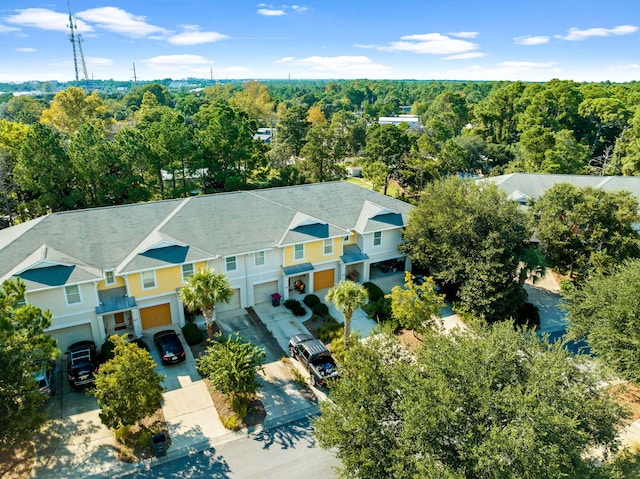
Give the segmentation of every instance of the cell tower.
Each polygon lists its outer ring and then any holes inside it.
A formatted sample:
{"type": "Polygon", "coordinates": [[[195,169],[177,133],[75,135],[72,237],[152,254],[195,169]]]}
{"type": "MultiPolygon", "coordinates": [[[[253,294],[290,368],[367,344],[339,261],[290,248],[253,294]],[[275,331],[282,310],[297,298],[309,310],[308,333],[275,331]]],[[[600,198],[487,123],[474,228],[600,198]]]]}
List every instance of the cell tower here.
{"type": "Polygon", "coordinates": [[[75,19],[72,15],[70,6],[70,2],[68,2],[69,16],[69,23],[68,27],[70,30],[69,38],[73,48],[73,56],[76,82],[80,82],[79,73],[79,65],[82,70],[83,75],[83,79],[87,88],[89,87],[89,81],[82,46],[82,37],[77,31],[77,25],[75,19]],[[80,58],[80,63],[78,60],[78,53],[80,58]]]}

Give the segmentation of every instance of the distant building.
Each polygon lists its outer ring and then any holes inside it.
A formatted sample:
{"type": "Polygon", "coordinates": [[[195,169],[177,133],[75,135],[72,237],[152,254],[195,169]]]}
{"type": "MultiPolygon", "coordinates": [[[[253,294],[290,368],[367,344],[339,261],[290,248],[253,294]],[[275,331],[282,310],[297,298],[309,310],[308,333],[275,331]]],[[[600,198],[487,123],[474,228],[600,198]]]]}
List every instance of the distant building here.
{"type": "Polygon", "coordinates": [[[269,128],[263,127],[265,128],[258,128],[256,134],[254,134],[253,138],[262,141],[262,143],[271,143],[274,135],[275,135],[275,128],[269,128]]]}
{"type": "Polygon", "coordinates": [[[417,115],[406,114],[402,114],[397,116],[391,117],[379,117],[378,123],[382,125],[391,124],[396,126],[403,122],[409,124],[410,127],[416,127],[421,126],[419,118],[417,115]]]}

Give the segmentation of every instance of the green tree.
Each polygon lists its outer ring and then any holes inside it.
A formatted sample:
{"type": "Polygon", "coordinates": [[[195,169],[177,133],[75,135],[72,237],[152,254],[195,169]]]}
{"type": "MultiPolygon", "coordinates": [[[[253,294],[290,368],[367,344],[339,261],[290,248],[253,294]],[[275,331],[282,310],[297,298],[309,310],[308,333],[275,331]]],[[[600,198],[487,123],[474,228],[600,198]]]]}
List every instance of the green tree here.
{"type": "Polygon", "coordinates": [[[367,303],[368,299],[368,292],[362,285],[348,280],[340,282],[329,290],[327,294],[326,299],[334,304],[336,308],[342,311],[344,318],[344,341],[346,350],[350,347],[351,331],[351,319],[355,311],[367,303]]]}
{"type": "Polygon", "coordinates": [[[343,140],[338,131],[326,122],[314,125],[309,130],[306,137],[306,143],[301,150],[301,154],[304,158],[302,165],[302,169],[306,172],[311,182],[322,182],[347,176],[344,168],[340,163],[344,156],[345,145],[343,140]]]}
{"type": "Polygon", "coordinates": [[[417,351],[411,354],[403,349],[392,336],[381,335],[357,344],[347,353],[342,365],[343,374],[331,393],[331,400],[321,403],[321,416],[315,421],[315,434],[323,448],[335,448],[342,465],[341,477],[376,479],[416,477],[433,478],[500,478],[536,479],[544,477],[594,477],[604,466],[592,455],[594,448],[599,447],[606,452],[615,449],[617,432],[623,413],[607,391],[598,386],[601,378],[584,366],[586,359],[570,357],[560,344],[550,345],[541,342],[534,331],[516,330],[509,322],[489,327],[471,327],[468,331],[455,330],[447,334],[427,333],[417,351]]]}
{"type": "Polygon", "coordinates": [[[44,332],[51,325],[51,315],[49,311],[43,311],[34,306],[24,304],[25,285],[21,279],[3,282],[0,291],[0,361],[2,365],[0,369],[0,450],[14,446],[25,440],[29,440],[33,434],[46,422],[49,416],[41,409],[47,397],[41,393],[32,375],[36,368],[34,361],[43,359],[48,360],[54,358],[57,352],[56,342],[44,332]]]}
{"type": "Polygon", "coordinates": [[[99,416],[103,424],[112,429],[135,425],[144,418],[151,415],[160,407],[163,389],[161,384],[164,378],[156,370],[157,365],[153,360],[149,352],[126,340],[124,336],[113,335],[109,339],[114,345],[114,357],[102,365],[95,375],[95,388],[92,393],[97,399],[98,404],[101,409],[99,416]]]}
{"type": "Polygon", "coordinates": [[[208,378],[214,388],[229,397],[232,403],[234,398],[244,400],[256,391],[259,386],[256,375],[265,357],[265,352],[263,348],[242,341],[236,332],[232,337],[224,338],[219,334],[210,342],[203,355],[196,359],[196,363],[199,373],[208,378]]]}
{"type": "Polygon", "coordinates": [[[385,296],[391,300],[392,314],[402,328],[414,330],[414,333],[421,333],[426,329],[436,326],[435,319],[444,304],[444,296],[437,293],[435,281],[430,277],[426,277],[421,285],[416,284],[414,276],[409,272],[405,272],[405,281],[404,286],[394,286],[390,294],[385,296]]]}
{"type": "Polygon", "coordinates": [[[465,310],[490,321],[512,317],[527,296],[521,285],[528,273],[539,271],[540,257],[529,253],[528,242],[531,236],[525,215],[517,203],[509,200],[496,186],[485,183],[480,184],[451,177],[427,185],[416,208],[411,211],[401,250],[410,255],[414,263],[429,270],[436,279],[456,290],[461,307],[465,310]]]}
{"type": "Polygon", "coordinates": [[[590,187],[581,188],[567,183],[559,183],[548,189],[534,204],[531,210],[533,223],[537,229],[536,237],[541,241],[542,250],[549,265],[573,276],[576,273],[583,275],[594,269],[602,268],[619,263],[625,259],[640,257],[640,236],[632,226],[640,220],[637,210],[639,200],[627,191],[610,192],[590,187]]]}
{"type": "Polygon", "coordinates": [[[112,116],[107,110],[99,96],[95,91],[88,96],[82,88],[70,87],[56,94],[48,109],[43,110],[40,122],[51,126],[60,132],[65,135],[72,135],[76,133],[82,124],[89,122],[93,124],[101,130],[106,132],[112,123],[112,116]]]}
{"type": "Polygon", "coordinates": [[[640,259],[627,260],[619,265],[609,274],[598,273],[589,278],[581,286],[572,285],[564,290],[564,306],[568,313],[569,329],[570,337],[580,340],[586,340],[598,359],[621,376],[636,383],[640,382],[640,372],[638,368],[638,357],[640,353],[640,259]]]}
{"type": "Polygon", "coordinates": [[[173,96],[164,85],[157,83],[149,83],[140,88],[133,89],[128,93],[124,99],[124,102],[127,107],[136,110],[140,108],[142,104],[144,96],[148,93],[154,95],[159,105],[173,107],[174,102],[174,98],[173,96]]]}
{"type": "Polygon", "coordinates": [[[398,177],[401,170],[404,166],[405,157],[411,152],[411,142],[405,128],[391,124],[383,125],[376,123],[367,128],[365,154],[368,162],[382,162],[386,167],[386,173],[383,193],[386,194],[390,180],[398,177]]]}
{"type": "Polygon", "coordinates": [[[18,96],[12,96],[7,103],[2,113],[2,117],[10,121],[26,124],[33,124],[40,120],[42,112],[47,108],[47,104],[43,100],[25,95],[18,96]]]}
{"type": "Polygon", "coordinates": [[[292,156],[299,156],[302,148],[305,144],[305,140],[310,124],[307,120],[307,108],[303,105],[299,103],[281,103],[278,108],[278,115],[279,119],[276,128],[276,135],[274,148],[281,149],[280,160],[287,160],[292,156]]]}
{"type": "Polygon", "coordinates": [[[233,294],[233,290],[230,285],[228,280],[223,273],[218,273],[210,269],[202,269],[187,278],[185,286],[180,291],[181,300],[190,311],[196,311],[201,310],[205,319],[209,339],[213,339],[216,330],[215,317],[215,305],[222,302],[229,303],[233,294]]]}
{"type": "Polygon", "coordinates": [[[236,109],[246,112],[251,120],[255,121],[257,124],[270,126],[275,123],[275,104],[271,99],[266,86],[256,81],[244,82],[241,91],[234,92],[228,102],[236,109]]]}

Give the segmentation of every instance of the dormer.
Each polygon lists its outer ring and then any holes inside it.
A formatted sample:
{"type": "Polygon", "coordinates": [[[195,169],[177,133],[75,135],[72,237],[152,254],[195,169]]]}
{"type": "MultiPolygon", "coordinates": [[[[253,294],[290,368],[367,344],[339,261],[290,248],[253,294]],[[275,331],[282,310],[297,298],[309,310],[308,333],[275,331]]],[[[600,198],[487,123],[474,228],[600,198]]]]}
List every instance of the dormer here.
{"type": "Polygon", "coordinates": [[[360,234],[388,229],[396,228],[405,226],[402,214],[389,208],[378,205],[368,200],[364,202],[357,221],[355,229],[360,234]]]}

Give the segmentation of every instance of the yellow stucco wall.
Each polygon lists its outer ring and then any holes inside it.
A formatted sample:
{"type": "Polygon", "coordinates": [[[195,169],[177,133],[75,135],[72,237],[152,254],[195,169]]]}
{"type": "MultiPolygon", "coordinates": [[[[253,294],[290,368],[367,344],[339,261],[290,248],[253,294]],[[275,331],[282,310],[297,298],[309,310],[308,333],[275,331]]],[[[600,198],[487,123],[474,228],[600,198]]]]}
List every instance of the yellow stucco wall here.
{"type": "Polygon", "coordinates": [[[334,260],[338,258],[342,253],[343,237],[338,238],[333,238],[333,254],[329,255],[324,255],[324,240],[314,241],[315,242],[304,243],[304,259],[300,260],[294,260],[294,245],[284,247],[283,260],[283,265],[286,266],[309,262],[313,264],[334,260]]]}
{"type": "MultiPolygon", "coordinates": [[[[183,284],[182,279],[182,266],[179,265],[155,270],[156,287],[149,289],[142,289],[141,277],[140,273],[135,273],[128,275],[129,291],[129,295],[138,298],[143,298],[147,296],[153,296],[169,292],[173,292],[183,284]]],[[[206,262],[197,262],[195,265],[195,271],[198,271],[206,267],[206,262]]]]}

